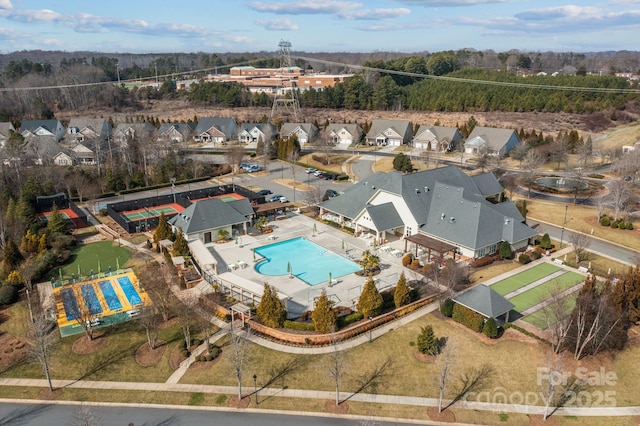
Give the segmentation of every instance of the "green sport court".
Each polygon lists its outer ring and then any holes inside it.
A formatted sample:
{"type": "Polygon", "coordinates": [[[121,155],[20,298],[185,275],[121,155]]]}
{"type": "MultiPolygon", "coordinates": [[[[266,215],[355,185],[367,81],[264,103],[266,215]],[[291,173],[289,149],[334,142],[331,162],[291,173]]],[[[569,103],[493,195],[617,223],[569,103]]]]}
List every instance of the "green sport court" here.
{"type": "Polygon", "coordinates": [[[525,286],[557,272],[561,270],[559,266],[547,263],[541,263],[541,264],[502,280],[495,283],[490,286],[496,292],[503,296],[525,286]]]}
{"type": "Polygon", "coordinates": [[[559,276],[556,277],[509,299],[509,301],[515,305],[514,310],[521,312],[539,303],[550,295],[550,290],[557,288],[561,291],[566,290],[585,280],[584,275],[574,272],[568,271],[559,276]]]}
{"type": "Polygon", "coordinates": [[[169,215],[173,215],[178,213],[184,210],[184,207],[177,204],[169,204],[167,205],[157,206],[135,210],[123,212],[121,214],[127,221],[132,222],[158,217],[162,214],[169,215]]]}

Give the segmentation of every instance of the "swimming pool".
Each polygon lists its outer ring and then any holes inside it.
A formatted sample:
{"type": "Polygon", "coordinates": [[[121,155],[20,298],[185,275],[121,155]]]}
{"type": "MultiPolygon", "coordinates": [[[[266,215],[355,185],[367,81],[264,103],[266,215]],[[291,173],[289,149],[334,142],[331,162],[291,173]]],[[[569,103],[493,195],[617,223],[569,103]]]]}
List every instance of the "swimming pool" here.
{"type": "Polygon", "coordinates": [[[329,250],[302,237],[292,239],[254,249],[256,253],[266,259],[255,266],[256,271],[261,274],[271,276],[281,276],[290,273],[309,285],[314,286],[328,281],[330,273],[333,280],[362,269],[359,265],[334,253],[329,250]]]}

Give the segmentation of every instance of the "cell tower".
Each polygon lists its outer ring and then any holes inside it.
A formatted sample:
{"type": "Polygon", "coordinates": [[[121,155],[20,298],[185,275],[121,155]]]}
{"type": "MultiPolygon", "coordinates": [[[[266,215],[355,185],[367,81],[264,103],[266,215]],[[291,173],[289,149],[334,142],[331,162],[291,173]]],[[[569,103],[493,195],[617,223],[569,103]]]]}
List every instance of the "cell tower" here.
{"type": "Polygon", "coordinates": [[[281,40],[278,45],[279,49],[280,63],[280,84],[277,86],[271,113],[271,121],[277,115],[285,115],[292,116],[296,121],[298,117],[299,105],[297,96],[296,83],[293,77],[292,72],[290,51],[292,46],[290,42],[286,40],[281,40]]]}

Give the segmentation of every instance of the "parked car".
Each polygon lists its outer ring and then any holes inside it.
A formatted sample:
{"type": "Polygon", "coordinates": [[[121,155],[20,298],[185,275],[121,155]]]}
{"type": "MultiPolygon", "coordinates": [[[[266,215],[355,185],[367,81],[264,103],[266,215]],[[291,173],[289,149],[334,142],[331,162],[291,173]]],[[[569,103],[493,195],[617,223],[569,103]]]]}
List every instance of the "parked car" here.
{"type": "Polygon", "coordinates": [[[304,171],[308,174],[314,173],[318,170],[314,168],[308,168],[304,171]]]}
{"type": "Polygon", "coordinates": [[[326,193],[327,198],[333,198],[339,195],[340,194],[336,191],[332,189],[327,189],[325,195],[326,193]]]}
{"type": "Polygon", "coordinates": [[[268,202],[276,202],[280,201],[281,198],[283,198],[285,197],[281,194],[277,194],[272,196],[268,199],[268,202]]]}
{"type": "Polygon", "coordinates": [[[327,173],[328,174],[324,174],[323,178],[326,180],[336,180],[338,176],[339,175],[335,174],[327,173]]]}
{"type": "Polygon", "coordinates": [[[317,172],[313,174],[315,175],[313,176],[315,176],[320,179],[323,179],[325,177],[326,173],[324,172],[317,172]]]}
{"type": "Polygon", "coordinates": [[[319,177],[319,176],[324,174],[325,173],[319,170],[316,170],[313,172],[314,176],[319,177]]]}
{"type": "Polygon", "coordinates": [[[264,196],[272,194],[272,191],[271,191],[267,189],[263,189],[256,192],[257,195],[264,196]]]}
{"type": "Polygon", "coordinates": [[[285,196],[281,196],[278,201],[281,203],[287,203],[289,202],[287,198],[285,196]]]}

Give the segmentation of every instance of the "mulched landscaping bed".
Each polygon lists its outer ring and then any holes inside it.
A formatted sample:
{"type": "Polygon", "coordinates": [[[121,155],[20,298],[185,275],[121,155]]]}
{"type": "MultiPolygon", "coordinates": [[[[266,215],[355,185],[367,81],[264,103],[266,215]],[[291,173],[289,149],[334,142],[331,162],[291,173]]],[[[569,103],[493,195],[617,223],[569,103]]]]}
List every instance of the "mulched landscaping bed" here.
{"type": "Polygon", "coordinates": [[[83,335],[74,342],[72,346],[72,351],[77,354],[90,354],[99,350],[105,346],[108,342],[108,337],[104,335],[100,334],[95,334],[93,339],[89,340],[87,336],[83,335]]]}
{"type": "Polygon", "coordinates": [[[338,414],[342,415],[347,414],[349,410],[349,406],[347,402],[343,402],[338,405],[336,405],[334,400],[330,401],[327,401],[325,405],[326,410],[330,413],[333,414],[338,414]]]}
{"type": "Polygon", "coordinates": [[[23,359],[26,355],[31,346],[28,343],[8,333],[0,334],[0,367],[6,367],[15,363],[23,359]]]}
{"type": "Polygon", "coordinates": [[[455,414],[449,410],[445,410],[439,413],[437,407],[427,407],[427,412],[429,419],[436,421],[443,422],[452,423],[456,421],[455,414]]]}
{"type": "Polygon", "coordinates": [[[156,342],[156,348],[152,350],[148,343],[145,343],[139,347],[136,351],[135,356],[135,360],[138,365],[145,367],[156,365],[162,358],[167,348],[167,343],[160,340],[156,342]]]}
{"type": "Polygon", "coordinates": [[[244,408],[248,407],[251,401],[251,397],[250,396],[246,396],[239,400],[237,395],[233,395],[228,399],[227,404],[228,407],[244,408]]]}

